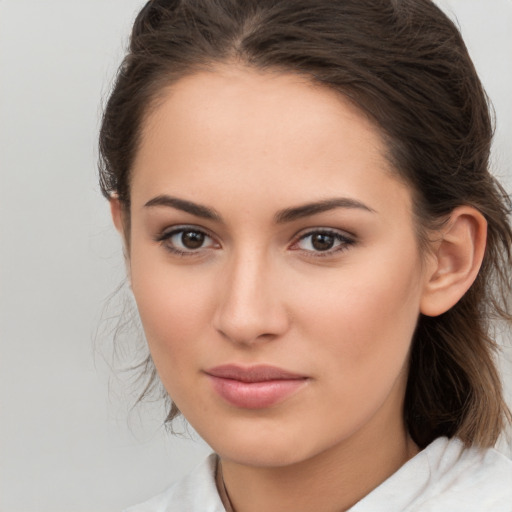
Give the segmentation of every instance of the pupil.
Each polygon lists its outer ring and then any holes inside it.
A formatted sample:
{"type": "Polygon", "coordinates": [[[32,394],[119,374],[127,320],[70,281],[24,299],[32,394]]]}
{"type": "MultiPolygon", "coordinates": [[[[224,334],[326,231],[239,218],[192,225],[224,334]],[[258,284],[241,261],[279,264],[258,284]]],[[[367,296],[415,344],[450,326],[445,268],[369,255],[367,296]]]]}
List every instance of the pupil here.
{"type": "Polygon", "coordinates": [[[204,242],[205,234],[198,232],[189,231],[182,234],[182,242],[185,247],[189,249],[196,249],[201,247],[204,242]]]}
{"type": "Polygon", "coordinates": [[[324,251],[328,250],[332,248],[334,244],[334,236],[327,234],[315,234],[312,240],[312,244],[315,249],[320,251],[324,251]]]}

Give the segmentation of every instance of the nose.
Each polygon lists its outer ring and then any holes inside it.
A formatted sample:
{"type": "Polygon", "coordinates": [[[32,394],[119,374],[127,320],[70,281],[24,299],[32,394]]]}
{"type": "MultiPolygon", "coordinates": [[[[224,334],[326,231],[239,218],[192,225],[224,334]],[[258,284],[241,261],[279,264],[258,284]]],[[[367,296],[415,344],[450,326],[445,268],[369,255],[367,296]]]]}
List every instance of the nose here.
{"type": "Polygon", "coordinates": [[[214,327],[224,337],[234,343],[247,346],[275,339],[284,334],[289,327],[289,318],[283,298],[283,289],[278,270],[273,262],[253,254],[237,256],[236,261],[231,262],[219,288],[218,300],[214,318],[214,327]]]}

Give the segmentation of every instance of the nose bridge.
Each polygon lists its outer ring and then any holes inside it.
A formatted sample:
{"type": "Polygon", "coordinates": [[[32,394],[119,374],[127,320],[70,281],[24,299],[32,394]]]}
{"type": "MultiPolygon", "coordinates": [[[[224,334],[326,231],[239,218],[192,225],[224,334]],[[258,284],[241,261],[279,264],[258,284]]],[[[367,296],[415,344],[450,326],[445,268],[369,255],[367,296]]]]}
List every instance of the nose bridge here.
{"type": "Polygon", "coordinates": [[[264,250],[253,250],[241,250],[233,254],[227,266],[226,274],[221,277],[218,306],[215,317],[215,326],[224,336],[237,343],[249,344],[257,340],[270,339],[282,334],[286,330],[287,324],[286,311],[279,292],[276,280],[276,265],[264,250]]]}

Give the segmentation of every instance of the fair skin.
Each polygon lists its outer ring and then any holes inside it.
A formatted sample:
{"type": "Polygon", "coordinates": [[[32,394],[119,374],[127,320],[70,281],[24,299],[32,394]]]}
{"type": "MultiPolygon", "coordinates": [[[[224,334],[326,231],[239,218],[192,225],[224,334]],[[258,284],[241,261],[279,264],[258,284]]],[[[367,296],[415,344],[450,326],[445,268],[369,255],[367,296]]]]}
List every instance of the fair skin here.
{"type": "MultiPolygon", "coordinates": [[[[459,207],[437,235],[428,256],[419,254],[410,188],[396,178],[385,156],[385,148],[377,129],[352,105],[333,92],[311,84],[297,76],[227,66],[181,79],[169,88],[145,122],[142,139],[132,171],[129,246],[127,250],[130,278],[151,353],[163,384],[188,421],[220,456],[226,488],[236,511],[346,511],[419,451],[407,434],[402,414],[411,339],[420,313],[438,315],[456,303],[475,278],[485,247],[485,220],[470,207],[459,207]],[[212,376],[212,369],[234,364],[241,373],[267,365],[293,375],[280,393],[280,383],[269,391],[212,376]]],[[[126,223],[118,200],[111,201],[114,221],[121,232],[126,223]]]]}

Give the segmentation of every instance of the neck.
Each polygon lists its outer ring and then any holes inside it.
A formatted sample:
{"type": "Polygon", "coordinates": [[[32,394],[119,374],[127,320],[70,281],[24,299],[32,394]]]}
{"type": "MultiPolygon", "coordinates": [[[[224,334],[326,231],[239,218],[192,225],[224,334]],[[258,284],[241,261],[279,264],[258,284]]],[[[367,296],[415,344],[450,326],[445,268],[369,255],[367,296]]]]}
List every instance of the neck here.
{"type": "Polygon", "coordinates": [[[313,510],[339,512],[347,510],[399,469],[404,463],[417,453],[418,449],[409,437],[403,425],[398,429],[390,429],[391,435],[382,435],[382,430],[376,428],[374,432],[360,432],[332,448],[301,462],[286,466],[272,467],[256,467],[239,464],[233,461],[221,460],[223,476],[227,492],[235,512],[254,512],[263,510],[270,512],[289,510],[296,512],[304,512],[313,510]]]}

